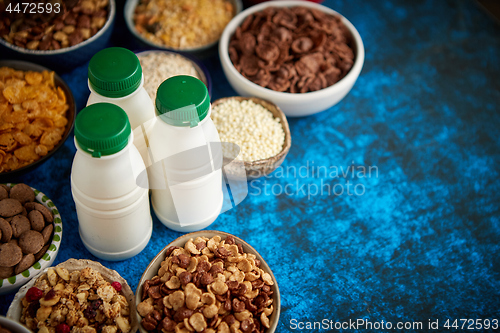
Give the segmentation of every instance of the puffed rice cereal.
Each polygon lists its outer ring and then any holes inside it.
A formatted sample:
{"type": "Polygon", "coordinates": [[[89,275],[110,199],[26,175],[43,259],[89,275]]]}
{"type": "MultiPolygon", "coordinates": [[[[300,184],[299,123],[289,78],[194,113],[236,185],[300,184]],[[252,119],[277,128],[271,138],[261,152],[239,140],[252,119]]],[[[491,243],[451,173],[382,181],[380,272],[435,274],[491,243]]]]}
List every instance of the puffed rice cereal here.
{"type": "Polygon", "coordinates": [[[273,114],[261,105],[248,100],[239,101],[235,99],[230,99],[213,107],[211,117],[218,131],[221,142],[227,142],[235,144],[239,147],[239,154],[235,145],[223,145],[222,149],[225,156],[249,162],[265,159],[277,155],[283,148],[285,137],[282,125],[279,118],[274,118],[273,114]]]}

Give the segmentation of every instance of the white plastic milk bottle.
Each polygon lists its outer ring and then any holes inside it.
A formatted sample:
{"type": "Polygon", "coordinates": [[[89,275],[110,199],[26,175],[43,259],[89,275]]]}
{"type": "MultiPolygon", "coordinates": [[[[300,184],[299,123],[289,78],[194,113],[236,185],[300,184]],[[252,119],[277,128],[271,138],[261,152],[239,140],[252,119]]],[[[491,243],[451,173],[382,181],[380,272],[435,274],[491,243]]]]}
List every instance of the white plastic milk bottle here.
{"type": "Polygon", "coordinates": [[[138,187],[136,179],[140,174],[144,174],[145,165],[137,149],[133,144],[133,136],[126,113],[118,106],[107,103],[97,103],[87,107],[78,113],[75,122],[75,143],[77,151],[73,161],[71,176],[71,188],[76,207],[80,236],[86,248],[96,257],[106,260],[124,260],[134,256],[143,250],[149,241],[152,233],[152,222],[149,203],[148,188],[138,187]]]}
{"type": "Polygon", "coordinates": [[[138,149],[145,163],[147,163],[147,147],[144,138],[147,133],[150,129],[143,126],[155,117],[154,105],[143,86],[144,79],[141,66],[138,58],[134,53],[127,49],[118,47],[110,47],[102,50],[95,54],[90,61],[88,69],[88,85],[91,92],[86,106],[102,102],[118,105],[127,113],[134,136],[134,143],[138,149]]]}
{"type": "Polygon", "coordinates": [[[219,135],[210,117],[211,107],[207,87],[199,80],[190,76],[174,76],[163,82],[157,90],[156,106],[157,116],[149,140],[153,164],[151,168],[149,181],[152,192],[151,200],[153,209],[160,221],[169,228],[177,231],[188,232],[202,229],[213,223],[220,213],[223,201],[222,180],[222,154],[219,135]]]}

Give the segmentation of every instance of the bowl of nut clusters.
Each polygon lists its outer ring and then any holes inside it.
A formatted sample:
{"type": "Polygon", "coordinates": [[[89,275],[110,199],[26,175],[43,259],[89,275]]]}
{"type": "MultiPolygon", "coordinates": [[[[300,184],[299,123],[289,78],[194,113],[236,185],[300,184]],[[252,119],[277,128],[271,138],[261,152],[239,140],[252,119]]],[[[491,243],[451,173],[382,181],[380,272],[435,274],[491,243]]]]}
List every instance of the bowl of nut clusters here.
{"type": "Polygon", "coordinates": [[[218,231],[200,231],[181,236],[166,246],[151,262],[143,274],[136,290],[137,317],[140,322],[139,331],[143,333],[158,331],[169,332],[203,332],[209,333],[222,332],[274,332],[278,323],[280,312],[280,296],[277,282],[268,265],[255,249],[241,239],[230,234],[218,231]]]}
{"type": "Polygon", "coordinates": [[[360,73],[364,62],[364,48],[362,40],[355,27],[344,17],[330,8],[309,1],[269,1],[251,7],[240,13],[226,26],[219,43],[219,55],[223,70],[231,86],[242,96],[256,97],[271,101],[279,106],[287,116],[305,116],[326,110],[341,101],[352,88],[360,73]]]}
{"type": "Polygon", "coordinates": [[[44,269],[41,274],[20,289],[10,306],[6,317],[18,321],[36,333],[48,333],[53,332],[62,333],[77,332],[132,333],[137,332],[138,324],[135,314],[136,310],[133,292],[127,282],[115,271],[107,268],[95,261],[70,259],[56,266],[44,269]]]}
{"type": "Polygon", "coordinates": [[[0,51],[6,58],[10,58],[31,61],[59,70],[69,70],[87,61],[98,51],[105,47],[111,35],[116,11],[115,0],[56,0],[39,2],[35,8],[35,3],[8,1],[0,2],[0,10],[3,18],[0,22],[0,51]]]}
{"type": "Polygon", "coordinates": [[[62,222],[60,214],[53,202],[43,193],[25,184],[0,184],[0,294],[6,294],[15,291],[36,276],[45,268],[53,263],[59,251],[62,237],[62,222]]]}
{"type": "Polygon", "coordinates": [[[206,51],[216,45],[224,29],[231,19],[242,10],[242,0],[127,0],[124,10],[125,20],[128,28],[142,45],[149,47],[193,53],[201,55],[206,51]]]}

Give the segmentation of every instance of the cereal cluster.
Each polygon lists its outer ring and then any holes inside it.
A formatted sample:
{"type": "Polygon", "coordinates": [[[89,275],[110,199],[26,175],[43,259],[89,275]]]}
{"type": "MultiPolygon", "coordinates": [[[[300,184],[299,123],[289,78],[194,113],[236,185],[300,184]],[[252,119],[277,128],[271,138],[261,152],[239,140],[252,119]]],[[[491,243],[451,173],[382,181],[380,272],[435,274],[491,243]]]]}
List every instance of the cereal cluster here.
{"type": "Polygon", "coordinates": [[[270,274],[260,268],[260,262],[253,254],[245,253],[241,244],[236,244],[233,236],[229,236],[223,241],[220,236],[215,236],[210,239],[203,237],[189,240],[183,248],[171,247],[167,250],[165,259],[162,263],[157,276],[142,285],[142,301],[136,309],[143,318],[141,324],[147,331],[163,333],[171,332],[238,333],[263,332],[270,327],[270,317],[273,312],[273,303],[271,286],[274,284],[270,274]]]}
{"type": "Polygon", "coordinates": [[[20,321],[35,333],[94,333],[98,332],[107,333],[128,333],[131,329],[130,309],[127,299],[110,282],[106,281],[100,273],[89,267],[69,273],[67,269],[56,266],[55,269],[51,268],[37,279],[33,287],[29,289],[26,295],[22,300],[23,309],[20,321]]]}
{"type": "Polygon", "coordinates": [[[279,92],[302,93],[320,90],[334,84],[346,75],[353,66],[354,54],[350,46],[350,33],[341,21],[340,17],[334,16],[315,9],[300,6],[291,8],[281,7],[269,7],[262,11],[248,16],[232,37],[228,49],[230,58],[236,69],[244,76],[256,84],[279,92]]]}
{"type": "Polygon", "coordinates": [[[148,93],[153,102],[156,100],[156,93],[158,88],[162,82],[171,77],[177,75],[190,75],[200,79],[198,72],[191,61],[180,54],[161,52],[152,52],[146,55],[142,55],[138,56],[143,72],[145,78],[144,83],[144,88],[148,93]]]}
{"type": "Polygon", "coordinates": [[[8,67],[0,67],[0,172],[4,172],[14,170],[32,163],[51,151],[62,138],[67,123],[66,112],[69,108],[64,91],[60,87],[56,87],[54,79],[54,72],[45,71],[41,72],[25,71],[16,70],[8,67]]]}
{"type": "Polygon", "coordinates": [[[49,247],[52,234],[54,229],[52,212],[47,208],[41,204],[34,201],[35,197],[34,191],[28,186],[24,184],[17,184],[11,188],[2,184],[0,190],[0,280],[8,277],[19,274],[30,267],[43,256],[49,247]]]}
{"type": "Polygon", "coordinates": [[[108,10],[109,0],[76,0],[62,1],[51,1],[52,3],[59,2],[62,8],[60,12],[42,13],[31,14],[27,13],[8,13],[5,9],[6,4],[0,3],[0,11],[5,14],[0,22],[0,37],[14,45],[32,50],[55,50],[76,45],[88,39],[94,35],[105,25],[108,15],[108,10]]]}
{"type": "Polygon", "coordinates": [[[232,2],[228,0],[141,0],[135,10],[134,21],[136,30],[147,39],[156,44],[176,49],[182,49],[199,47],[209,44],[218,40],[224,29],[234,15],[234,8],[232,2]]]}
{"type": "Polygon", "coordinates": [[[285,137],[282,125],[279,118],[274,118],[273,114],[261,105],[248,100],[239,101],[235,99],[230,99],[215,106],[212,111],[211,117],[218,131],[221,142],[228,142],[236,145],[223,145],[222,149],[225,157],[227,157],[250,162],[265,159],[276,155],[282,151],[285,137]]]}

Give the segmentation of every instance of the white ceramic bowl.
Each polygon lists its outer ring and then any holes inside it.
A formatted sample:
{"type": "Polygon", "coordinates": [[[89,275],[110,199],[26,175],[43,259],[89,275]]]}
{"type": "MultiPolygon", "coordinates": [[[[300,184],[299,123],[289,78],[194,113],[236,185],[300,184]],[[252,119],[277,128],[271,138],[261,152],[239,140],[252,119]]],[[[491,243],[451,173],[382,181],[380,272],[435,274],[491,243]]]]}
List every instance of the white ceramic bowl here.
{"type": "MultiPolygon", "coordinates": [[[[129,304],[130,310],[131,328],[130,333],[135,333],[138,327],[138,323],[135,316],[133,315],[136,310],[134,299],[134,294],[126,280],[120,276],[118,272],[105,267],[98,262],[90,260],[80,259],[81,260],[74,259],[70,259],[56,266],[66,268],[70,273],[77,270],[80,271],[85,267],[89,267],[99,272],[103,277],[103,278],[109,282],[118,281],[122,286],[122,293],[126,298],[129,304]]],[[[22,312],[22,300],[25,296],[29,288],[33,286],[36,280],[37,279],[33,279],[21,288],[15,296],[7,312],[7,318],[18,321],[20,320],[22,312]]],[[[40,273],[46,273],[49,267],[47,267],[40,273]]]]}
{"type": "Polygon", "coordinates": [[[278,105],[286,115],[294,117],[311,115],[326,110],[341,101],[351,89],[356,81],[361,71],[364,61],[365,56],[363,42],[356,28],[344,17],[335,11],[322,5],[306,1],[270,1],[253,6],[245,10],[232,19],[223,32],[219,45],[219,55],[223,70],[229,82],[235,91],[242,96],[253,96],[268,100],[278,105]],[[292,93],[274,91],[256,84],[247,79],[236,70],[229,57],[228,46],[231,38],[235,31],[249,15],[263,10],[268,7],[294,7],[301,6],[318,9],[329,14],[340,16],[342,21],[351,33],[353,38],[354,44],[355,59],[353,66],[346,76],[332,86],[313,92],[292,94],[292,93]]]}
{"type": "MultiPolygon", "coordinates": [[[[206,231],[199,231],[186,234],[176,239],[163,248],[153,259],[147,267],[139,282],[135,293],[136,305],[137,305],[141,302],[142,292],[142,287],[145,281],[151,279],[157,275],[158,271],[161,266],[161,262],[166,258],[165,254],[168,248],[172,246],[184,247],[185,243],[190,239],[194,239],[198,237],[204,237],[211,238],[218,235],[223,239],[226,239],[231,234],[219,231],[208,230],[206,231]]],[[[245,253],[250,253],[255,255],[257,259],[261,262],[260,267],[266,272],[270,274],[274,284],[271,288],[273,292],[272,298],[274,310],[270,317],[270,328],[265,331],[267,333],[272,333],[276,330],[279,320],[281,306],[279,289],[276,279],[268,265],[259,253],[251,246],[249,244],[238,237],[232,235],[234,238],[236,243],[241,243],[245,253]]],[[[139,329],[140,333],[151,333],[142,327],[142,325],[139,325],[139,329]]],[[[138,322],[141,323],[142,318],[137,311],[136,313],[138,322]]]]}
{"type": "Polygon", "coordinates": [[[13,320],[5,317],[4,316],[0,316],[0,326],[7,329],[11,331],[11,333],[31,333],[33,332],[26,327],[16,321],[13,320]]]}
{"type": "MultiPolygon", "coordinates": [[[[51,243],[46,253],[42,257],[41,259],[28,269],[14,276],[4,279],[0,279],[0,295],[7,294],[13,292],[41,273],[42,270],[52,265],[59,251],[61,243],[63,226],[60,213],[52,201],[44,194],[36,189],[32,188],[35,192],[35,201],[40,203],[52,211],[54,218],[54,229],[51,243]]],[[[5,184],[11,187],[16,184],[5,184]]]]}

